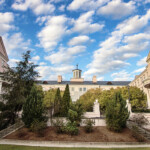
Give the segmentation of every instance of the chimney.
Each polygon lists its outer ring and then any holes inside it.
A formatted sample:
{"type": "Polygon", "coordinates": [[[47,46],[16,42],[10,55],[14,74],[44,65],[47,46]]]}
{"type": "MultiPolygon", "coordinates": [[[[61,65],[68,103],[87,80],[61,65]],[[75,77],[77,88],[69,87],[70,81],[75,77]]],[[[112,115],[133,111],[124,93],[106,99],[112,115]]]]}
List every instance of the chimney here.
{"type": "Polygon", "coordinates": [[[62,76],[60,75],[58,75],[57,82],[60,83],[62,82],[62,76]]]}
{"type": "Polygon", "coordinates": [[[92,82],[95,83],[97,83],[97,79],[96,76],[93,76],[92,82]]]}

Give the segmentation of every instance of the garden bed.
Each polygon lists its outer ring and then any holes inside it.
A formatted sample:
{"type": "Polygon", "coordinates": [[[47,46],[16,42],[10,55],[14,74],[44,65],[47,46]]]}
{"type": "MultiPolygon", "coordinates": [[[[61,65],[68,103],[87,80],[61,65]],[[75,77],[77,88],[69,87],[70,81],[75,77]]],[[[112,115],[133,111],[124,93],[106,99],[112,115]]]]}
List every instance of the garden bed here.
{"type": "Polygon", "coordinates": [[[52,141],[70,141],[87,142],[137,142],[137,140],[132,136],[132,132],[127,128],[124,129],[122,133],[115,133],[110,131],[105,127],[94,127],[94,131],[91,133],[87,133],[84,131],[84,127],[80,127],[79,129],[79,133],[77,136],[73,136],[65,134],[57,134],[54,127],[47,127],[44,131],[44,133],[42,137],[35,133],[31,132],[26,128],[22,128],[15,132],[11,134],[4,138],[7,139],[14,139],[23,140],[27,140],[52,141]]]}

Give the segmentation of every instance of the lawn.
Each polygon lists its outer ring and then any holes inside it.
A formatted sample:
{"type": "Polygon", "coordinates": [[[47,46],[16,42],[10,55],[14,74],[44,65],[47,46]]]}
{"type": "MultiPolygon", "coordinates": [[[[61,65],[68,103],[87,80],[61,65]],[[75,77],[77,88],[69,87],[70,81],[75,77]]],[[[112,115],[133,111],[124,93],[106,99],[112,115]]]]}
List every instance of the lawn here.
{"type": "Polygon", "coordinates": [[[0,150],[150,150],[150,148],[108,148],[110,149],[106,148],[107,149],[103,148],[55,148],[41,147],[36,147],[22,146],[8,145],[0,145],[0,150]]]}

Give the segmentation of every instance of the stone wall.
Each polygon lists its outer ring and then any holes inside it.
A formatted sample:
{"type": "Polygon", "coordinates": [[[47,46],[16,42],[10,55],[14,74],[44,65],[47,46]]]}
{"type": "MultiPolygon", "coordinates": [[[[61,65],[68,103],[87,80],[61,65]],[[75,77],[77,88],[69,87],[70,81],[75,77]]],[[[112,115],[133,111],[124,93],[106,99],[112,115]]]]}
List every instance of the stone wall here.
{"type": "Polygon", "coordinates": [[[5,129],[1,131],[0,132],[0,138],[3,138],[10,134],[23,127],[24,125],[25,124],[21,121],[17,122],[16,124],[12,125],[5,129]]]}
{"type": "MultiPolygon", "coordinates": [[[[91,118],[91,121],[92,119],[95,123],[96,124],[92,126],[106,126],[106,122],[104,118],[91,118]]],[[[49,119],[49,121],[48,119],[47,126],[53,126],[53,123],[51,122],[55,122],[57,119],[61,120],[66,124],[67,123],[67,119],[63,117],[58,117],[56,118],[51,119],[53,120],[49,119]]],[[[85,126],[85,121],[88,119],[82,119],[82,122],[81,120],[80,126],[85,126]]]]}

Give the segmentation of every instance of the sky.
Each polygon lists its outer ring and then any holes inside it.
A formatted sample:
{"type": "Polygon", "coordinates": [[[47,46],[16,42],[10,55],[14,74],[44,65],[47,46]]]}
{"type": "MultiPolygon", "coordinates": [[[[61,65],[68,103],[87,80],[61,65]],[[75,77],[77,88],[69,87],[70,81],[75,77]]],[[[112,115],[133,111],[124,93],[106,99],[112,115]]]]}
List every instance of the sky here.
{"type": "Polygon", "coordinates": [[[40,80],[57,80],[57,75],[62,75],[63,80],[70,80],[72,77],[72,70],[75,69],[77,63],[82,72],[82,77],[86,80],[92,80],[93,75],[97,76],[98,81],[130,81],[134,79],[135,75],[139,74],[146,68],[146,58],[150,49],[150,0],[72,0],[0,0],[0,36],[2,36],[9,58],[9,65],[12,67],[20,60],[22,56],[27,50],[31,50],[31,54],[32,58],[31,61],[38,65],[37,70],[40,74],[40,80]]]}

